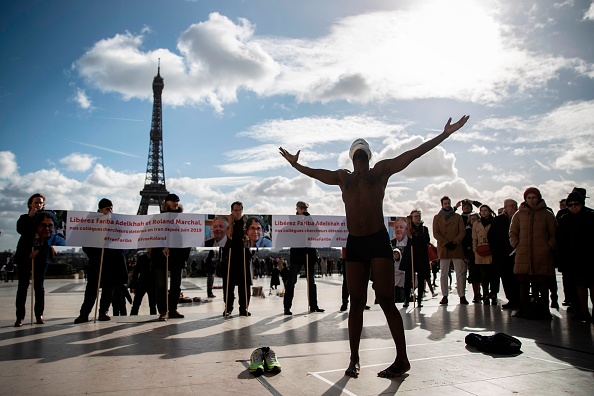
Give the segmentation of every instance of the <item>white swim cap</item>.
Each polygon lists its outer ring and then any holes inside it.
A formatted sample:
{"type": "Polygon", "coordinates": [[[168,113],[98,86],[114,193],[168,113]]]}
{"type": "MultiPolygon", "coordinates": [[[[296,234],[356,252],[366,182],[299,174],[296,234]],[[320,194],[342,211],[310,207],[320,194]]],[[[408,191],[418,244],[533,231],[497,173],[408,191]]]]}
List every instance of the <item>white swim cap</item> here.
{"type": "Polygon", "coordinates": [[[353,156],[356,151],[360,149],[364,151],[367,155],[369,160],[371,159],[371,151],[368,143],[365,139],[359,138],[352,143],[349,153],[350,158],[353,159],[353,156]]]}

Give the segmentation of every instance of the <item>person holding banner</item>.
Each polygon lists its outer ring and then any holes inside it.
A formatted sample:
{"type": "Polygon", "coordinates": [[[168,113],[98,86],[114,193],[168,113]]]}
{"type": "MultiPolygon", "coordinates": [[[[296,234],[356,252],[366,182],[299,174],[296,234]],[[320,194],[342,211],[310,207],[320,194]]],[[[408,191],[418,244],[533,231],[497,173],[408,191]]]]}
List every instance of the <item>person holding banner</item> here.
{"type": "MultiPolygon", "coordinates": [[[[182,314],[177,311],[177,307],[181,292],[182,271],[190,254],[191,248],[151,248],[152,265],[156,274],[157,308],[159,312],[159,320],[164,321],[170,319],[185,318],[182,314]],[[166,291],[168,278],[167,266],[171,277],[168,295],[166,291]]],[[[161,208],[162,213],[168,212],[183,213],[183,206],[179,203],[180,199],[176,194],[168,194],[161,208]]]]}
{"type": "Polygon", "coordinates": [[[44,208],[45,202],[45,198],[41,193],[36,193],[29,197],[27,204],[28,212],[20,216],[16,225],[17,232],[21,235],[18,241],[14,260],[17,265],[18,285],[16,301],[16,318],[15,327],[22,326],[25,314],[25,305],[31,269],[31,259],[30,257],[35,236],[34,218],[36,214],[44,208]]]}
{"type": "MultiPolygon", "coordinates": [[[[301,270],[302,266],[306,266],[306,271],[308,286],[308,292],[309,312],[323,312],[326,310],[318,308],[317,299],[317,288],[314,277],[315,273],[315,266],[317,259],[317,250],[314,248],[291,248],[290,251],[289,275],[285,285],[286,289],[283,301],[285,315],[292,315],[291,308],[296,283],[301,270]]],[[[298,201],[296,205],[296,215],[311,216],[307,210],[309,205],[302,201],[298,201]]]]}
{"type": "Polygon", "coordinates": [[[280,154],[298,171],[329,185],[337,185],[341,188],[343,201],[345,205],[347,228],[349,232],[346,248],[347,283],[351,301],[348,323],[350,348],[351,350],[350,363],[344,375],[357,378],[360,370],[359,348],[363,324],[363,313],[367,297],[367,288],[370,271],[374,274],[374,287],[377,299],[386,317],[390,331],[396,347],[396,357],[394,363],[386,369],[379,372],[378,376],[388,378],[400,376],[411,369],[407,355],[405,337],[402,318],[394,303],[393,255],[388,232],[385,226],[383,211],[383,201],[387,184],[390,177],[404,169],[412,162],[435,147],[464,125],[470,117],[465,115],[453,125],[449,119],[440,135],[397,157],[380,161],[370,168],[371,151],[368,143],[363,139],[356,139],[351,146],[349,154],[353,162],[354,171],[340,170],[313,169],[298,163],[300,151],[293,155],[283,148],[279,148],[280,154]]]}
{"type": "MultiPolygon", "coordinates": [[[[52,246],[65,246],[65,240],[60,236],[55,233],[58,221],[54,213],[47,211],[35,211],[35,215],[33,219],[33,228],[35,231],[30,243],[30,247],[29,260],[23,261],[18,266],[19,280],[16,298],[16,313],[17,319],[15,323],[15,327],[22,326],[26,310],[25,308],[30,276],[33,271],[33,285],[35,297],[34,307],[34,311],[37,324],[45,324],[43,316],[44,306],[44,283],[45,275],[48,265],[57,254],[52,246]]],[[[21,236],[27,235],[25,231],[21,236]]]]}
{"type": "Polygon", "coordinates": [[[231,204],[231,215],[233,220],[232,235],[229,247],[225,246],[222,260],[227,260],[227,270],[223,275],[223,287],[225,307],[223,314],[224,318],[230,316],[232,311],[235,297],[234,291],[236,285],[238,289],[238,297],[240,316],[252,316],[248,309],[250,298],[249,288],[252,283],[252,277],[248,262],[251,257],[250,249],[244,248],[244,233],[243,204],[238,201],[231,204]]]}
{"type": "Polygon", "coordinates": [[[430,276],[430,270],[427,245],[429,244],[430,240],[428,229],[423,224],[421,220],[421,213],[417,210],[413,210],[407,218],[405,225],[405,232],[407,232],[407,245],[406,250],[403,254],[402,263],[400,267],[406,272],[405,281],[405,287],[407,299],[404,306],[407,307],[409,302],[408,299],[414,291],[414,286],[417,287],[417,306],[422,308],[422,301],[424,294],[425,282],[430,276]],[[416,272],[416,280],[415,286],[412,282],[416,272]]]}
{"type": "MultiPolygon", "coordinates": [[[[120,250],[107,248],[83,247],[83,251],[88,256],[89,264],[87,275],[87,283],[83,300],[80,310],[79,316],[74,320],[74,324],[85,323],[89,321],[89,315],[92,311],[98,297],[99,286],[101,289],[101,297],[99,303],[99,308],[98,321],[108,321],[112,319],[108,314],[111,303],[112,304],[115,281],[114,283],[114,277],[117,272],[116,267],[126,266],[125,257],[120,250]]],[[[106,198],[102,198],[99,202],[97,212],[107,216],[113,212],[113,205],[112,201],[106,198]]]]}

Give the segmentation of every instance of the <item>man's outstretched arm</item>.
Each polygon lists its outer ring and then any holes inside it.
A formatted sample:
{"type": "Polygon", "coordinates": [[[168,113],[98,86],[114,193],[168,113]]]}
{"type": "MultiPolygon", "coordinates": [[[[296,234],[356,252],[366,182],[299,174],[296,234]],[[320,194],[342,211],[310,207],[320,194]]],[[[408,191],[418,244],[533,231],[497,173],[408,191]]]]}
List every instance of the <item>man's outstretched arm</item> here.
{"type": "Polygon", "coordinates": [[[458,130],[466,123],[470,116],[465,115],[459,120],[455,124],[451,124],[451,117],[447,122],[442,133],[434,138],[426,142],[415,148],[405,152],[397,157],[381,161],[374,167],[379,169],[380,171],[388,173],[388,177],[404,169],[412,162],[437,146],[452,134],[458,130]]]}
{"type": "Polygon", "coordinates": [[[315,169],[299,164],[298,161],[300,150],[295,154],[291,154],[280,146],[279,151],[280,155],[284,157],[291,165],[300,172],[308,176],[316,179],[326,184],[331,185],[338,185],[339,183],[338,171],[331,171],[324,169],[315,169]]]}

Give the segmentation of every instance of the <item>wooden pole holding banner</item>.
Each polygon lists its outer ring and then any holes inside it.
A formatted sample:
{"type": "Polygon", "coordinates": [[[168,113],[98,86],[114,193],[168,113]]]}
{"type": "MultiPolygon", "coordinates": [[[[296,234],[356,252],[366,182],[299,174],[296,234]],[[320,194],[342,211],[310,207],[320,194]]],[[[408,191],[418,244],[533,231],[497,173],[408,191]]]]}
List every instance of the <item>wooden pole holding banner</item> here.
{"type": "MultiPolygon", "coordinates": [[[[245,291],[246,309],[246,316],[250,315],[249,314],[248,307],[249,309],[248,290],[249,285],[247,284],[246,265],[246,250],[247,249],[243,248],[243,254],[244,274],[244,280],[245,288],[244,286],[245,291]]],[[[251,279],[251,274],[250,277],[251,279]]]]}
{"type": "Polygon", "coordinates": [[[228,263],[227,268],[226,286],[225,295],[225,305],[224,316],[227,317],[228,313],[227,308],[228,310],[228,296],[230,271],[232,249],[229,249],[228,263]]]}
{"type": "Polygon", "coordinates": [[[101,281],[102,273],[102,268],[104,256],[104,248],[102,248],[101,251],[101,255],[100,262],[98,279],[95,305],[94,320],[94,324],[97,320],[97,313],[98,307],[99,293],[101,281]]]}
{"type": "Polygon", "coordinates": [[[411,250],[411,278],[412,284],[413,304],[413,308],[416,308],[416,303],[415,284],[415,280],[414,261],[414,252],[412,244],[410,248],[411,250]]]}
{"type": "Polygon", "coordinates": [[[168,293],[169,289],[169,269],[168,271],[169,265],[169,250],[166,256],[166,262],[165,281],[166,303],[166,314],[168,318],[169,308],[169,297],[168,293]]]}
{"type": "Polygon", "coordinates": [[[309,268],[308,257],[309,259],[309,255],[310,254],[306,253],[306,275],[307,291],[308,309],[308,313],[311,313],[310,306],[310,295],[309,291],[310,287],[309,268]]]}
{"type": "Polygon", "coordinates": [[[35,257],[34,253],[36,248],[32,247],[32,252],[31,256],[32,256],[31,262],[32,266],[31,271],[31,310],[30,308],[31,314],[31,325],[33,324],[34,312],[33,313],[34,307],[34,292],[35,282],[34,273],[35,257]]]}

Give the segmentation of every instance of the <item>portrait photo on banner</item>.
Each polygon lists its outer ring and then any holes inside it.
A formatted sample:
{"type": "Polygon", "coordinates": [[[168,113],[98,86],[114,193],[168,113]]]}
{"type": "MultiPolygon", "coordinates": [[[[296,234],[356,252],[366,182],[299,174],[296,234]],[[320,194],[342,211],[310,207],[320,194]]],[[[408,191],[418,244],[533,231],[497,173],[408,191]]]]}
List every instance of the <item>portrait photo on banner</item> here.
{"type": "Polygon", "coordinates": [[[268,248],[272,247],[272,215],[261,215],[251,214],[244,216],[245,228],[245,247],[250,248],[268,248]]]}
{"type": "Polygon", "coordinates": [[[223,247],[231,241],[233,220],[231,215],[221,215],[209,214],[205,216],[205,239],[203,247],[223,247]]]}
{"type": "Polygon", "coordinates": [[[405,238],[407,234],[407,220],[406,216],[392,216],[394,217],[389,217],[388,226],[389,233],[391,242],[393,247],[401,243],[405,238]]]}

